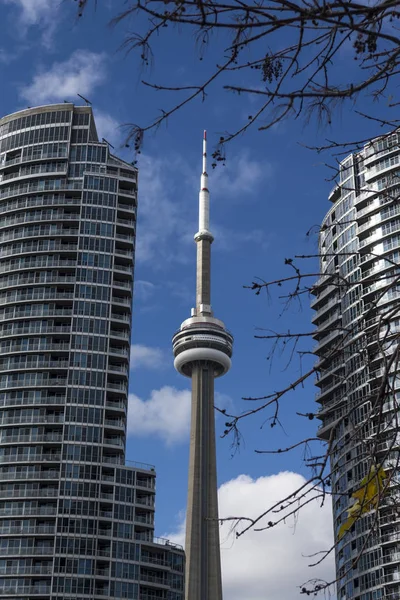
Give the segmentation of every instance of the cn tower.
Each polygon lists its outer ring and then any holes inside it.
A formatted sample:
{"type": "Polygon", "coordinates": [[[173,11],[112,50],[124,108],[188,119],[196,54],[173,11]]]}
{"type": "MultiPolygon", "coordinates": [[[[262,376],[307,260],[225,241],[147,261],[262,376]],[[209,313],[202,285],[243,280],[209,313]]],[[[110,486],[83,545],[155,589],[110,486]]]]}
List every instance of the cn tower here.
{"type": "Polygon", "coordinates": [[[213,316],[211,305],[211,245],[214,239],[209,229],[209,198],[206,149],[207,143],[206,134],[204,130],[203,145],[203,164],[201,178],[199,200],[199,230],[194,237],[197,247],[196,290],[196,307],[191,310],[191,317],[185,320],[173,338],[174,366],[179,372],[192,380],[190,447],[186,528],[186,600],[222,600],[221,567],[218,510],[216,454],[214,408],[214,379],[227,373],[231,366],[233,338],[226,329],[224,323],[213,316]]]}

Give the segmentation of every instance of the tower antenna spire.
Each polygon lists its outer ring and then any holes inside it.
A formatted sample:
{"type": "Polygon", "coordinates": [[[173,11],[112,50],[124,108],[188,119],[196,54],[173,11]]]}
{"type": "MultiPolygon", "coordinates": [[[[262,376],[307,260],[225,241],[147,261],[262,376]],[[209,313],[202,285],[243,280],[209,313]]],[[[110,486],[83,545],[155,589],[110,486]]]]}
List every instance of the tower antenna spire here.
{"type": "Polygon", "coordinates": [[[202,171],[200,180],[199,203],[199,229],[194,238],[197,244],[197,261],[196,284],[196,308],[195,310],[197,314],[207,314],[212,315],[211,302],[211,288],[210,273],[211,265],[211,244],[214,238],[210,230],[210,195],[208,187],[207,160],[207,141],[206,130],[204,130],[203,137],[202,171]]]}
{"type": "Polygon", "coordinates": [[[185,600],[222,600],[222,594],[216,463],[214,401],[214,379],[228,372],[231,364],[233,337],[226,329],[224,323],[213,316],[211,305],[211,245],[214,239],[209,229],[210,211],[210,198],[208,186],[207,163],[207,138],[205,130],[203,136],[203,152],[199,199],[199,229],[194,237],[197,248],[196,277],[196,307],[192,309],[191,317],[185,320],[173,338],[174,366],[182,374],[192,379],[192,391],[191,402],[192,406],[186,530],[186,581],[185,600]]]}
{"type": "Polygon", "coordinates": [[[207,132],[208,131],[204,130],[203,135],[203,174],[206,174],[207,172],[207,132]]]}

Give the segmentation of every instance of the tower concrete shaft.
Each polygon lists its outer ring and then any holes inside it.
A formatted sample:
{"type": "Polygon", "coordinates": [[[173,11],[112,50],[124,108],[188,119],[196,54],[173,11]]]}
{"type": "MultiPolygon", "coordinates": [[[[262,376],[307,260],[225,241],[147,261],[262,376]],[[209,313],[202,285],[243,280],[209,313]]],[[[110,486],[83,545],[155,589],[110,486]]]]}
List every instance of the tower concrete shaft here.
{"type": "Polygon", "coordinates": [[[192,310],[192,317],[183,322],[180,329],[173,338],[174,364],[178,371],[192,380],[192,405],[186,531],[186,600],[222,600],[221,568],[218,511],[216,454],[214,408],[214,379],[224,374],[230,369],[232,352],[233,338],[221,321],[213,317],[211,306],[211,245],[214,239],[209,229],[209,196],[206,165],[206,134],[204,131],[203,146],[203,168],[201,178],[199,201],[199,230],[195,236],[197,247],[196,307],[192,310]]]}
{"type": "Polygon", "coordinates": [[[200,360],[192,369],[192,406],[190,448],[186,540],[187,569],[186,574],[186,600],[222,600],[222,593],[218,512],[217,483],[214,408],[214,367],[200,360]]]}

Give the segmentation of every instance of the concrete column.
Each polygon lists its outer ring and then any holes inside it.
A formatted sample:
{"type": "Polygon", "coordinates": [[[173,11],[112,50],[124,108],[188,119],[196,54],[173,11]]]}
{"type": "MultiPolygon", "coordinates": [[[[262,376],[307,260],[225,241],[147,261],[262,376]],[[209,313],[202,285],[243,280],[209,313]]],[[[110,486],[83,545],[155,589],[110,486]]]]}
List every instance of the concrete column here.
{"type": "Polygon", "coordinates": [[[192,377],[192,404],[187,515],[186,534],[186,600],[222,600],[219,527],[218,516],[217,482],[214,409],[214,370],[212,364],[199,362],[193,366],[192,377]]]}

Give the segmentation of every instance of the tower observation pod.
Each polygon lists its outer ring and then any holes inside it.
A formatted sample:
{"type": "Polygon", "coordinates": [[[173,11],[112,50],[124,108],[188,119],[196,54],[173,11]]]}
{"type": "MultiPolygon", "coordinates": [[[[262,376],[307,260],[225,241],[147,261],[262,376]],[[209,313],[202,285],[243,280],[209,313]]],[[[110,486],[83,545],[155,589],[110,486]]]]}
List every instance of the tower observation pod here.
{"type": "Polygon", "coordinates": [[[209,199],[206,145],[206,132],[204,132],[203,143],[203,163],[200,186],[199,201],[199,229],[194,237],[197,247],[196,290],[196,307],[192,309],[190,318],[184,321],[173,338],[174,367],[182,374],[192,379],[192,402],[186,529],[186,585],[185,600],[222,600],[222,594],[217,483],[214,405],[214,379],[223,375],[229,371],[231,364],[233,337],[227,330],[223,322],[213,316],[211,305],[211,245],[214,239],[209,229],[209,199]]]}

